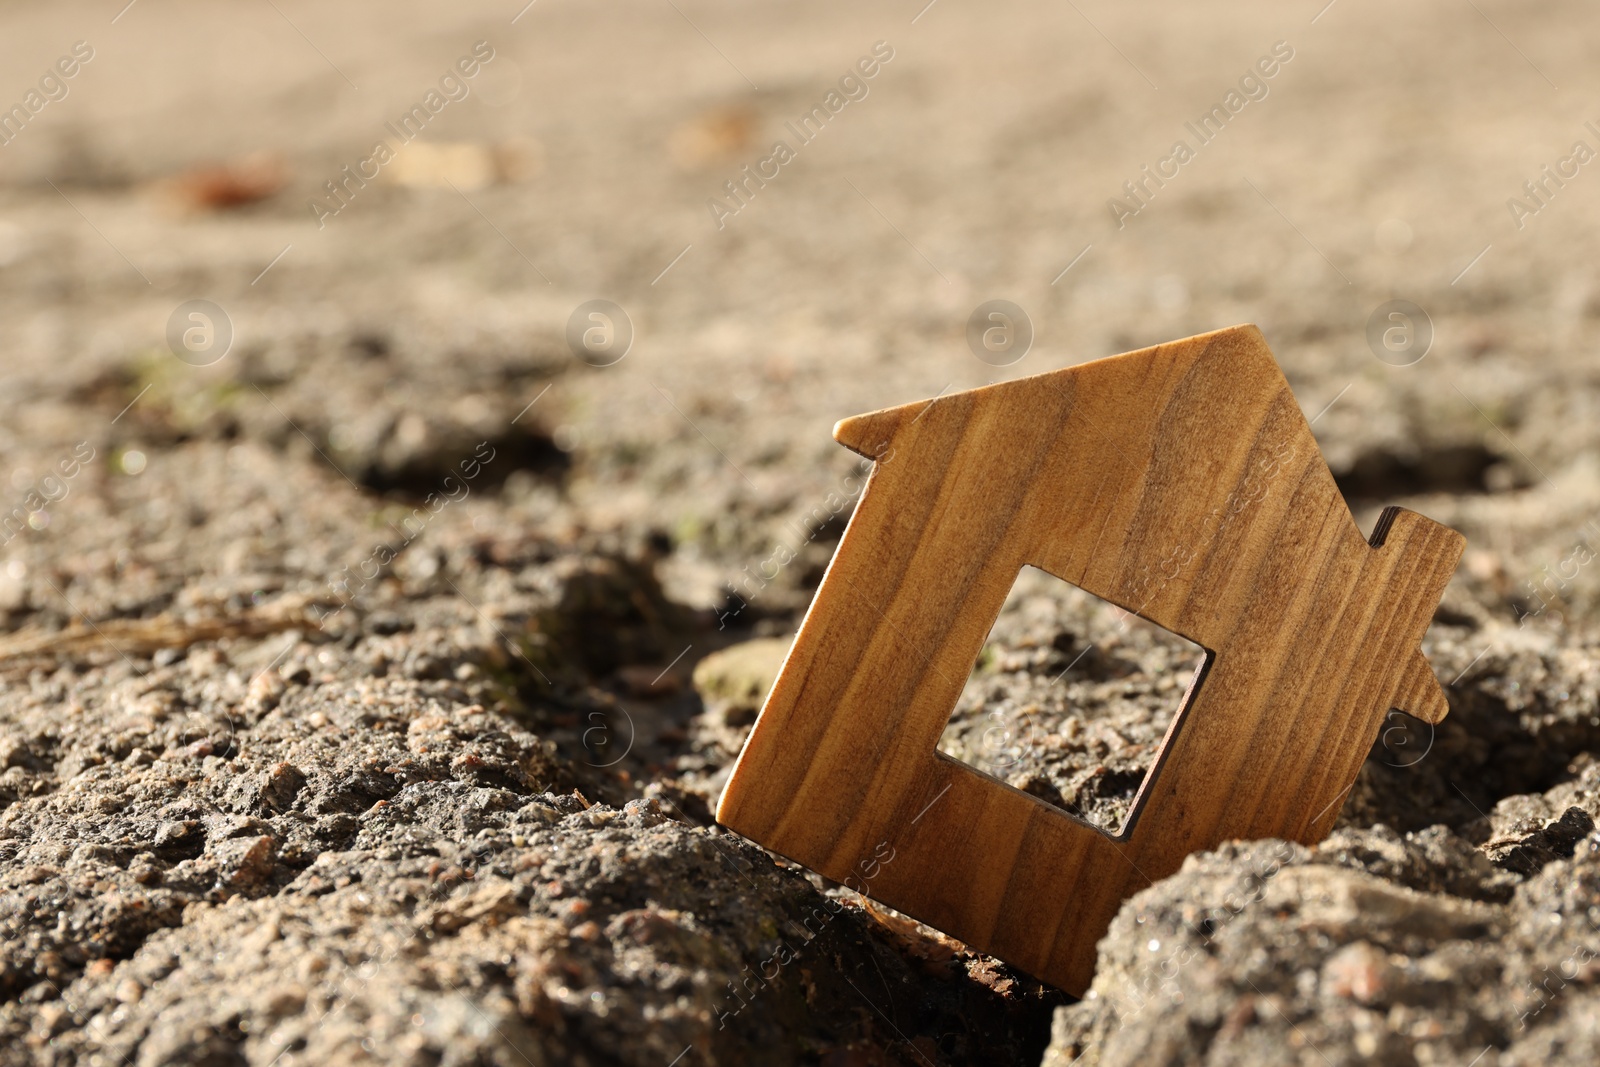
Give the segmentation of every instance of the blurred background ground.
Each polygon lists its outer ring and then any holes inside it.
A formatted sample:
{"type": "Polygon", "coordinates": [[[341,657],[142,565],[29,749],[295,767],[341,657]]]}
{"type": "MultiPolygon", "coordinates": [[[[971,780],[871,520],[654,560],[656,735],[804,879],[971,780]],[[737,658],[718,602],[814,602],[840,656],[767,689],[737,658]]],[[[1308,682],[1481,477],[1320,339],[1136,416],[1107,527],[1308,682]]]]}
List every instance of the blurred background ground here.
{"type": "MultiPolygon", "coordinates": [[[[874,3],[199,4],[9,3],[0,15],[0,104],[24,107],[0,155],[0,651],[0,1062],[32,1062],[979,1063],[1096,1062],[1593,1063],[1600,912],[1594,844],[1600,443],[1595,179],[1573,143],[1599,151],[1587,7],[1474,2],[1189,5],[874,3]],[[1465,532],[1471,546],[1425,646],[1453,702],[1437,735],[1386,729],[1327,845],[1277,854],[1269,843],[1208,854],[1129,904],[1108,937],[1092,999],[1069,999],[710,827],[709,807],[844,524],[859,464],[828,435],[839,417],[1250,320],[1263,327],[1364,530],[1384,504],[1403,503],[1465,532]],[[1108,204],[1276,48],[1275,76],[1119,229],[1108,204]],[[374,180],[329,193],[462,58],[479,70],[374,180]],[[966,319],[989,298],[1022,306],[1036,331],[1031,351],[1004,368],[974,358],[966,319]],[[577,360],[566,339],[573,309],[599,298],[624,308],[635,336],[621,361],[577,360]],[[1420,306],[1432,327],[1426,355],[1376,358],[1367,323],[1394,298],[1420,306]],[[191,299],[221,308],[232,345],[174,356],[168,324],[191,299]],[[788,130],[876,48],[880,69],[808,144],[788,130]],[[795,154],[731,216],[707,206],[779,139],[795,154]],[[768,964],[817,908],[836,918],[789,963],[768,964]]],[[[979,664],[944,749],[1092,820],[1119,820],[1170,714],[1190,653],[1069,590],[1023,583],[979,664]]]]}

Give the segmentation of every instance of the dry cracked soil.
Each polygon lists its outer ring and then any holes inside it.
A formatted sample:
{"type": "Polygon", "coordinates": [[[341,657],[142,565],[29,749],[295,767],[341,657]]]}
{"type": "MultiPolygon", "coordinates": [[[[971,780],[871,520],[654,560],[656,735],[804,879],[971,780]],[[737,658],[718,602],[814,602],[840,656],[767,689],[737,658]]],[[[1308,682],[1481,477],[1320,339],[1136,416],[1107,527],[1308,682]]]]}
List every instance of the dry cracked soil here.
{"type": "MultiPolygon", "coordinates": [[[[7,3],[0,26],[0,157],[0,1065],[834,1065],[1590,1065],[1600,1056],[1600,369],[1591,340],[1600,320],[1593,7],[1568,0],[1522,9],[1502,0],[1201,5],[646,2],[135,4],[7,3]],[[1363,530],[1395,503],[1461,529],[1470,547],[1423,643],[1452,708],[1438,728],[1391,716],[1324,843],[1226,842],[1128,901],[1102,943],[1094,985],[1080,1001],[714,826],[714,801],[850,514],[862,467],[828,432],[844,416],[1246,321],[1263,327],[1363,530]],[[1033,324],[1030,350],[976,359],[966,321],[989,298],[1020,304],[1033,324]],[[600,339],[574,351],[573,309],[610,299],[627,319],[575,321],[600,339]]],[[[1045,575],[1022,574],[940,744],[945,752],[1108,829],[1123,819],[1194,666],[1196,648],[1045,575]]]]}

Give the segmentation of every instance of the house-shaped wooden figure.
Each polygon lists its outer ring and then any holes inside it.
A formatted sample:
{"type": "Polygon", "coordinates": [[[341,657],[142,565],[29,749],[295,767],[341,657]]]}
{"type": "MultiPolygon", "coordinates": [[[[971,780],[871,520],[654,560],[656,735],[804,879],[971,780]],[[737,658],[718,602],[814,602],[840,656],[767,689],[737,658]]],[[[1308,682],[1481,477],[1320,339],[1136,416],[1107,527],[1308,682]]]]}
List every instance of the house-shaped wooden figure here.
{"type": "Polygon", "coordinates": [[[1186,854],[1231,839],[1278,837],[1311,844],[1326,836],[1390,708],[1436,723],[1447,713],[1446,698],[1418,646],[1465,545],[1460,534],[1408,510],[1386,509],[1369,542],[1359,532],[1284,377],[1256,327],[1240,326],[1048,373],[846,419],[835,427],[836,440],[876,462],[870,480],[720,801],[716,818],[727,827],[1077,995],[1091,982],[1098,941],[1125,898],[1177,870],[1186,854]],[[1023,565],[1032,565],[1200,644],[1207,653],[1120,833],[1110,834],[935,750],[982,645],[1023,565]]]}

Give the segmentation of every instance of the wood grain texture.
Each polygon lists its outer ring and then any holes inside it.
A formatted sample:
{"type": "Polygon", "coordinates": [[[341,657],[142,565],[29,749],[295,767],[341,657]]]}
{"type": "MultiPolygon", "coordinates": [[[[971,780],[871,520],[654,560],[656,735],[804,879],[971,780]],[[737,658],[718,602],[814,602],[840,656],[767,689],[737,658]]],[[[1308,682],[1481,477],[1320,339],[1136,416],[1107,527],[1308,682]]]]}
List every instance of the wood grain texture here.
{"type": "Polygon", "coordinates": [[[1369,542],[1361,537],[1285,379],[1256,327],[1240,326],[1045,374],[847,419],[834,428],[838,441],[876,461],[865,491],[719,803],[717,819],[735,831],[1078,995],[1090,984],[1097,943],[1125,898],[1177,869],[1187,854],[1235,838],[1279,837],[1311,844],[1327,835],[1384,718],[1392,707],[1436,723],[1448,709],[1441,689],[1418,646],[1466,543],[1458,533],[1407,510],[1388,508],[1369,542]],[[1033,565],[1197,643],[1208,652],[1119,834],[1111,835],[935,750],[1005,598],[1022,566],[1033,565]]]}

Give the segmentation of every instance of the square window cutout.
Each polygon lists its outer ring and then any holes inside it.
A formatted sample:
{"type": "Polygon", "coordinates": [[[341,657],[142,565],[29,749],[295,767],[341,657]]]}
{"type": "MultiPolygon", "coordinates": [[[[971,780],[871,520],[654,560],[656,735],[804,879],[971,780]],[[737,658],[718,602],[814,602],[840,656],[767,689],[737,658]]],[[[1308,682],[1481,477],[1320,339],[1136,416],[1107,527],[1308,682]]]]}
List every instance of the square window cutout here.
{"type": "Polygon", "coordinates": [[[1208,656],[1201,646],[1031,566],[1022,568],[983,647],[937,750],[945,755],[1033,795],[1114,837],[1122,832],[1135,799],[1153,767],[1162,742],[1191,688],[1197,690],[1208,656]]]}

